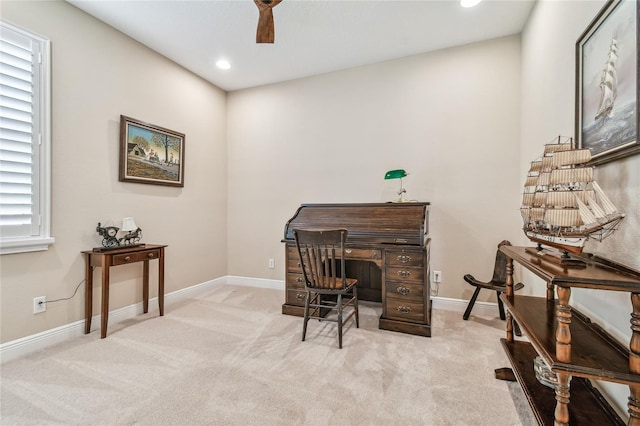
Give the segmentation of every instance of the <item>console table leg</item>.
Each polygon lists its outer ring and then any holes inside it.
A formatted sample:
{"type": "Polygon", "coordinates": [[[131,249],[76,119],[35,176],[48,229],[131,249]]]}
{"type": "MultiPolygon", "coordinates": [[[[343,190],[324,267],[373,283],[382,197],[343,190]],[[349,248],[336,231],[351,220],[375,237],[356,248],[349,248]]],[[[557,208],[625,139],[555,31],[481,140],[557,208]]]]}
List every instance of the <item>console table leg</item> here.
{"type": "Polygon", "coordinates": [[[158,260],[159,264],[158,290],[158,294],[159,312],[160,316],[164,316],[164,277],[165,273],[164,266],[164,253],[165,251],[163,246],[160,250],[160,256],[158,260]]]}
{"type": "Polygon", "coordinates": [[[149,296],[149,260],[144,260],[143,263],[143,312],[148,314],[149,296]]]}
{"type": "MultiPolygon", "coordinates": [[[[556,333],[556,355],[559,361],[569,363],[571,362],[571,333],[570,329],[571,317],[571,308],[569,304],[571,293],[571,287],[557,287],[558,303],[556,311],[557,326],[556,333]]],[[[558,384],[556,388],[556,401],[555,418],[554,425],[569,425],[569,415],[568,406],[570,399],[570,390],[569,385],[570,375],[566,373],[561,373],[557,372],[558,384]]]]}
{"type": "Polygon", "coordinates": [[[85,257],[86,266],[85,269],[85,335],[90,333],[92,317],[93,290],[93,269],[90,264],[91,264],[90,254],[86,254],[85,257]]]}
{"type": "Polygon", "coordinates": [[[506,311],[506,340],[512,343],[514,342],[514,334],[513,319],[512,315],[510,311],[506,311]]]}
{"type": "Polygon", "coordinates": [[[506,289],[505,293],[507,297],[514,297],[514,289],[513,287],[514,283],[513,274],[514,270],[513,259],[507,256],[506,271],[506,276],[505,283],[506,289]]]}
{"type": "Polygon", "coordinates": [[[558,381],[555,392],[556,394],[556,404],[554,426],[567,426],[569,423],[569,412],[568,407],[570,399],[570,394],[569,381],[571,376],[566,373],[557,373],[558,381]]]}
{"type": "Polygon", "coordinates": [[[571,317],[572,316],[569,301],[571,293],[571,288],[565,287],[557,287],[558,299],[558,303],[556,313],[557,324],[556,335],[556,355],[559,361],[569,363],[571,362],[571,333],[570,329],[571,317]]]}
{"type": "MultiPolygon", "coordinates": [[[[633,310],[631,316],[631,325],[632,335],[629,346],[629,363],[630,371],[640,375],[640,294],[636,293],[631,293],[631,300],[633,310]]],[[[630,416],[628,424],[635,426],[640,425],[640,386],[630,385],[630,396],[628,402],[628,412],[630,416]]]]}
{"type": "Polygon", "coordinates": [[[109,309],[109,266],[103,263],[102,268],[102,289],[101,312],[101,338],[105,338],[107,334],[108,317],[109,309]]]}

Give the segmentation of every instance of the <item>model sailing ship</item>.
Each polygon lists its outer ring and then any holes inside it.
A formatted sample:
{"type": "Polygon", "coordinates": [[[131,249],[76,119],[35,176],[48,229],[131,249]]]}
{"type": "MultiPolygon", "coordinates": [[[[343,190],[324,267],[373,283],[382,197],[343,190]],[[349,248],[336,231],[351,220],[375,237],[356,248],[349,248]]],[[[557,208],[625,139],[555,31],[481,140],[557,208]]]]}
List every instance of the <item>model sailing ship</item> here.
{"type": "Polygon", "coordinates": [[[528,238],[537,243],[557,248],[565,252],[581,253],[585,243],[590,237],[600,241],[613,233],[619,223],[625,215],[616,208],[593,178],[593,167],[585,165],[591,160],[590,149],[576,149],[572,139],[559,136],[556,143],[546,144],[542,157],[532,162],[526,180],[521,211],[524,222],[523,230],[528,238]]]}

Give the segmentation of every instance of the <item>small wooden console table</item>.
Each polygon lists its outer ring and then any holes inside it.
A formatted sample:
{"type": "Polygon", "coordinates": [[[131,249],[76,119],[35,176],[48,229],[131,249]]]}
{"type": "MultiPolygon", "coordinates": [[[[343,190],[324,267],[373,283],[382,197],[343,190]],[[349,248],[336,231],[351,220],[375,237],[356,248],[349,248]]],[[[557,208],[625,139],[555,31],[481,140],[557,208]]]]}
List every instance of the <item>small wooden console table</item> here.
{"type": "Polygon", "coordinates": [[[85,334],[90,333],[92,315],[93,295],[93,272],[95,267],[102,267],[102,292],[101,315],[101,338],[105,338],[107,333],[109,306],[109,267],[139,262],[143,262],[143,303],[144,313],[148,313],[149,289],[149,260],[158,259],[159,274],[158,279],[158,300],[160,316],[164,316],[164,249],[167,245],[157,245],[145,244],[145,245],[100,251],[84,251],[86,268],[85,327],[85,334]]]}
{"type": "Polygon", "coordinates": [[[501,340],[517,378],[525,393],[539,425],[615,425],[624,423],[602,396],[590,383],[592,379],[608,381],[628,385],[631,391],[628,403],[629,425],[640,426],[640,272],[614,262],[588,254],[572,255],[572,259],[582,261],[581,266],[565,266],[551,262],[523,247],[503,246],[499,249],[508,257],[506,291],[500,296],[507,310],[506,338],[501,340]],[[628,346],[621,344],[602,328],[569,304],[572,288],[625,292],[630,294],[629,310],[632,336],[628,346]],[[513,276],[514,261],[547,282],[546,297],[514,295],[513,276]],[[539,383],[534,375],[533,360],[538,354],[558,377],[555,392],[539,383]],[[530,342],[514,340],[513,321],[517,322],[530,342]]]}

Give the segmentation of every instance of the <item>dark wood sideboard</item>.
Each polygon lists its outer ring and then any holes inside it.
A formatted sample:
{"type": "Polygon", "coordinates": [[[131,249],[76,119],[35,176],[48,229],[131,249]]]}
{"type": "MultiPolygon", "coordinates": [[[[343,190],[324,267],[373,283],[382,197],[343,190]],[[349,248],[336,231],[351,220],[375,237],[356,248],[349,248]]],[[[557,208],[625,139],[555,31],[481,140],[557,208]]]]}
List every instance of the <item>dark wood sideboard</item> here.
{"type": "Polygon", "coordinates": [[[508,257],[506,291],[501,297],[507,311],[506,337],[500,340],[511,362],[515,374],[540,425],[606,425],[625,424],[598,391],[590,384],[592,379],[618,383],[630,386],[630,396],[628,401],[629,425],[640,425],[640,272],[608,260],[587,254],[571,256],[573,260],[582,260],[582,266],[566,266],[545,260],[532,248],[503,246],[499,249],[508,257]],[[632,336],[628,347],[620,343],[601,327],[570,305],[571,288],[626,292],[630,294],[630,307],[632,336]],[[515,295],[513,289],[513,265],[514,261],[546,281],[546,297],[515,295]],[[533,360],[538,354],[557,376],[557,383],[554,390],[539,383],[534,373],[533,360]],[[514,340],[513,321],[517,322],[529,341],[514,340]]]}
{"type": "Polygon", "coordinates": [[[285,226],[284,235],[286,267],[286,299],[282,307],[282,314],[303,316],[305,289],[304,280],[293,236],[293,229],[320,229],[343,228],[348,230],[346,253],[346,272],[349,277],[358,278],[358,299],[382,303],[382,314],[379,320],[379,328],[423,336],[431,336],[430,266],[429,257],[430,240],[428,236],[429,203],[408,203],[310,204],[302,204],[285,226]]]}

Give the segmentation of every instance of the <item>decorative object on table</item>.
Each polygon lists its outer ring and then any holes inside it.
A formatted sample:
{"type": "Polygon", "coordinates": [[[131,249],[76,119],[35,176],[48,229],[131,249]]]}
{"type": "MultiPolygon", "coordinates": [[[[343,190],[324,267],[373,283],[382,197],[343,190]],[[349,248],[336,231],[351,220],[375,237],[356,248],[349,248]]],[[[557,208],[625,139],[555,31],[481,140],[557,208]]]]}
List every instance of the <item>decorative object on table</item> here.
{"type": "Polygon", "coordinates": [[[402,178],[403,178],[409,175],[405,170],[401,169],[397,169],[395,170],[391,170],[386,173],[384,178],[385,180],[394,179],[400,179],[400,188],[397,193],[399,197],[395,202],[405,202],[404,195],[406,193],[406,189],[403,188],[402,182],[402,178]]]}
{"type": "MultiPolygon", "coordinates": [[[[555,390],[558,382],[557,376],[547,365],[539,355],[534,358],[533,366],[536,378],[540,383],[546,386],[555,390]]],[[[571,381],[571,375],[568,380],[571,381]]]]}
{"type": "Polygon", "coordinates": [[[123,237],[119,239],[120,245],[128,246],[132,246],[139,245],[140,238],[142,237],[142,233],[141,229],[135,223],[133,217],[127,217],[123,218],[122,231],[127,232],[123,237]]]}
{"type": "Polygon", "coordinates": [[[576,42],[576,136],[579,148],[591,148],[592,157],[591,164],[599,164],[640,153],[640,144],[638,140],[638,114],[637,107],[639,102],[638,79],[638,2],[614,0],[607,3],[576,42]]]}
{"type": "Polygon", "coordinates": [[[133,247],[141,245],[140,240],[142,236],[141,228],[139,228],[131,217],[127,217],[123,219],[122,231],[126,233],[120,239],[117,235],[121,228],[114,226],[108,226],[102,227],[101,223],[97,223],[96,232],[103,237],[102,243],[102,247],[94,249],[96,251],[115,249],[125,247],[133,247]]]}
{"type": "Polygon", "coordinates": [[[275,38],[274,21],[272,9],[279,4],[283,0],[254,0],[255,3],[259,11],[259,17],[256,35],[256,43],[274,43],[275,38]]]}
{"type": "Polygon", "coordinates": [[[585,165],[591,160],[590,149],[576,149],[572,138],[564,138],[559,135],[555,143],[546,144],[543,155],[532,162],[525,182],[521,212],[524,223],[523,230],[529,239],[539,244],[538,250],[541,250],[540,244],[548,245],[564,251],[563,263],[572,263],[567,252],[581,253],[586,239],[593,238],[600,241],[613,233],[624,216],[607,197],[593,177],[593,167],[585,165]]]}
{"type": "Polygon", "coordinates": [[[181,133],[150,124],[128,117],[121,115],[120,158],[119,181],[183,187],[184,183],[184,161],[185,135],[181,133]]]}

